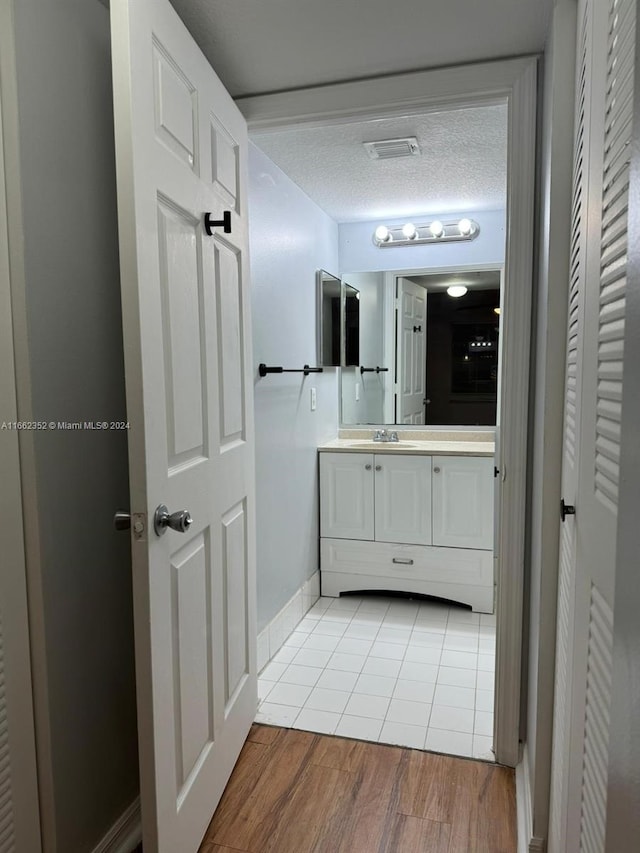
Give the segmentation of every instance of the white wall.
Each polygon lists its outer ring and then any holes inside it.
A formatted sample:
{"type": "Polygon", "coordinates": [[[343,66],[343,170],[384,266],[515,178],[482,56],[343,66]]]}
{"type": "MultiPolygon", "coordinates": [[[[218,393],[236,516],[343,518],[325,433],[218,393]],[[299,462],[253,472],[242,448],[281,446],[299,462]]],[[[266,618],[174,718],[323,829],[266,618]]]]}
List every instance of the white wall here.
{"type": "MultiPolygon", "coordinates": [[[[504,264],[506,216],[505,210],[443,214],[442,219],[446,221],[469,217],[478,221],[480,234],[473,241],[436,244],[425,244],[407,247],[381,248],[373,244],[373,233],[376,226],[382,223],[391,227],[402,226],[408,219],[379,219],[370,221],[340,224],[339,229],[340,270],[353,270],[364,271],[377,270],[388,271],[456,266],[494,264],[498,266],[504,264]]],[[[432,221],[434,216],[415,216],[410,219],[417,224],[432,221]]]]}
{"type": "Polygon", "coordinates": [[[534,372],[532,422],[530,432],[530,467],[528,584],[529,626],[524,672],[528,672],[528,682],[524,696],[526,703],[526,732],[532,836],[546,839],[548,827],[556,620],[557,573],[558,568],[560,480],[562,461],[562,442],[570,230],[576,9],[574,0],[557,0],[545,52],[542,109],[541,164],[540,171],[539,246],[537,292],[534,302],[536,324],[532,362],[534,372]]]}
{"type": "Polygon", "coordinates": [[[262,629],[318,568],[317,446],[337,435],[338,399],[337,369],[328,367],[323,374],[283,374],[257,378],[257,363],[294,368],[316,364],[316,271],[321,268],[338,275],[338,226],[252,143],[249,150],[249,205],[253,335],[253,352],[256,363],[255,408],[257,511],[258,630],[262,629]],[[317,388],[317,410],[310,412],[310,388],[317,388]]]}
{"type": "MultiPolygon", "coordinates": [[[[96,0],[16,0],[14,6],[23,218],[16,228],[23,230],[24,281],[18,284],[14,295],[19,411],[21,419],[72,421],[126,419],[120,307],[108,10],[96,0]]],[[[129,540],[112,529],[114,510],[128,505],[127,437],[125,432],[30,432],[21,445],[34,670],[45,851],[88,853],[138,793],[136,712],[129,540]]]]}
{"type": "MultiPolygon", "coordinates": [[[[341,277],[344,281],[359,291],[360,329],[360,365],[367,367],[394,367],[384,363],[384,273],[368,272],[370,273],[346,273],[341,277]]],[[[359,367],[342,368],[341,393],[342,402],[341,421],[345,424],[379,424],[384,422],[384,398],[386,374],[360,373],[359,367]],[[359,400],[356,401],[356,384],[359,384],[359,400]]]]}

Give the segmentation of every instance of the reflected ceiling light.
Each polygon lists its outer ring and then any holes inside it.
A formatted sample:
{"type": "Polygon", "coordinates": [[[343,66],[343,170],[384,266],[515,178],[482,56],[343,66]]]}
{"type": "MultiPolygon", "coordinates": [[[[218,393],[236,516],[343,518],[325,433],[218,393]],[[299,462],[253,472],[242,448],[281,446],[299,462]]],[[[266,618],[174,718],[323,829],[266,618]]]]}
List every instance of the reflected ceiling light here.
{"type": "Polygon", "coordinates": [[[375,233],[375,239],[382,243],[389,242],[392,238],[389,230],[385,225],[381,225],[376,228],[375,233]]]}
{"type": "Polygon", "coordinates": [[[500,307],[496,307],[493,309],[495,314],[499,315],[501,314],[501,310],[500,307]]]}
{"type": "Polygon", "coordinates": [[[393,248],[418,244],[469,241],[474,239],[478,236],[480,229],[478,223],[471,219],[464,219],[452,221],[443,221],[437,219],[421,224],[407,223],[401,226],[392,226],[380,225],[376,227],[373,237],[374,244],[380,248],[393,248]]]}
{"type": "Polygon", "coordinates": [[[452,285],[447,288],[447,293],[450,297],[457,298],[464,296],[467,292],[468,288],[463,285],[452,285]]]}

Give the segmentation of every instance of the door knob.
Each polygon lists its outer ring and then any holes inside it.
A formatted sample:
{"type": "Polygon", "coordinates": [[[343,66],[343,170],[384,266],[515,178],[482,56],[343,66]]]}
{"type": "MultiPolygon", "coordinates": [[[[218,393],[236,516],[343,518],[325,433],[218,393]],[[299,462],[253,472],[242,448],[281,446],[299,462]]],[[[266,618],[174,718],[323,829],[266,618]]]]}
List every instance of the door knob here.
{"type": "Polygon", "coordinates": [[[437,474],[440,473],[441,469],[439,466],[435,466],[433,469],[433,472],[437,474]]]}
{"type": "Polygon", "coordinates": [[[131,516],[129,512],[122,510],[117,510],[114,516],[113,521],[114,526],[117,531],[125,531],[131,529],[131,516]]]}
{"type": "Polygon", "coordinates": [[[382,470],[382,466],[380,465],[376,465],[375,468],[376,471],[378,471],[382,470]]]}
{"type": "Polygon", "coordinates": [[[134,515],[134,520],[132,526],[132,518],[130,512],[123,510],[117,510],[114,516],[113,521],[114,526],[117,531],[128,531],[133,526],[135,539],[141,538],[145,530],[145,524],[143,518],[139,515],[134,515]]]}
{"type": "Polygon", "coordinates": [[[371,464],[365,464],[365,470],[371,470],[372,466],[371,464]]]}
{"type": "Polygon", "coordinates": [[[154,514],[154,529],[157,536],[162,536],[168,527],[177,532],[186,532],[192,524],[193,520],[188,510],[181,510],[170,514],[166,505],[161,504],[157,508],[154,514]]]}

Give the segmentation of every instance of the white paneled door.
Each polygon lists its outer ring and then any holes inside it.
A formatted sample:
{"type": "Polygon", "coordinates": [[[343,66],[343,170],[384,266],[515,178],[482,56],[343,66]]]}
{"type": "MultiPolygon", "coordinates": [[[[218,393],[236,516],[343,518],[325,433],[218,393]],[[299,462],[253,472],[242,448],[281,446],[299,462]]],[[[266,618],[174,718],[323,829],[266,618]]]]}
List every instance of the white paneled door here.
{"type": "Polygon", "coordinates": [[[396,376],[396,424],[425,424],[426,388],[426,289],[405,278],[397,278],[396,376]]]}
{"type": "Polygon", "coordinates": [[[243,118],[167,0],[111,0],[112,41],[122,292],[129,435],[133,570],[142,812],[145,853],[193,853],[197,850],[254,718],[257,700],[255,640],[254,451],[247,254],[246,127],[243,118]],[[189,512],[193,523],[184,530],[154,531],[154,511],[164,504],[170,513],[189,512]],[[203,226],[206,213],[215,223],[209,236],[203,226]]]}

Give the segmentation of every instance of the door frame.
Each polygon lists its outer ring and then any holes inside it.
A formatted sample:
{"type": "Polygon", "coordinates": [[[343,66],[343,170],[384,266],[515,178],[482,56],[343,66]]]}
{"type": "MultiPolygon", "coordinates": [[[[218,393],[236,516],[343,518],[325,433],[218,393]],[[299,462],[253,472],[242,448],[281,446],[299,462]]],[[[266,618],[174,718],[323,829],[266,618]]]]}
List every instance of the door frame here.
{"type": "Polygon", "coordinates": [[[507,193],[507,232],[504,270],[502,355],[503,359],[500,423],[509,423],[509,430],[503,435],[496,429],[496,465],[500,472],[500,506],[498,536],[495,547],[498,558],[496,680],[496,711],[493,737],[497,762],[514,767],[520,762],[520,733],[526,526],[530,346],[532,311],[538,56],[530,55],[513,59],[380,77],[236,99],[248,123],[249,134],[275,132],[302,124],[308,127],[418,114],[446,109],[508,104],[507,193]]]}

